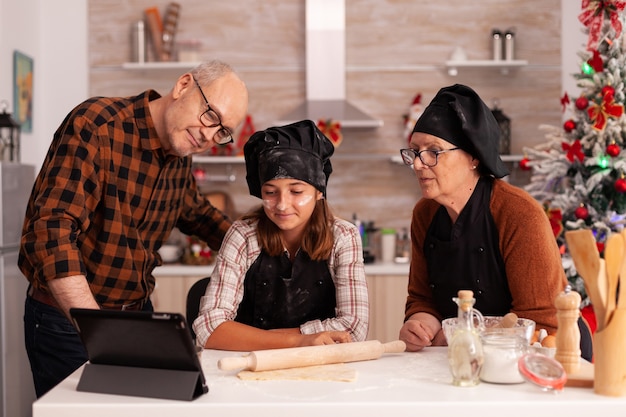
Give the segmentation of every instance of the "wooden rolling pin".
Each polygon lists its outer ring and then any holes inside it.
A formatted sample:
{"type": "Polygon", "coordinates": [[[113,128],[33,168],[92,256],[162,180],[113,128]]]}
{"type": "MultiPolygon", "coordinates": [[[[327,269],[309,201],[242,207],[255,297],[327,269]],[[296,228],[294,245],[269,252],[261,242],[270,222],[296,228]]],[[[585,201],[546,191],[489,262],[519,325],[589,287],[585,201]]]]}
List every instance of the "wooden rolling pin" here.
{"type": "Polygon", "coordinates": [[[244,356],[223,358],[218,361],[218,368],[222,370],[238,370],[261,371],[329,364],[377,359],[384,353],[397,353],[404,352],[406,348],[405,342],[399,340],[383,344],[378,340],[367,341],[303,347],[276,349],[253,351],[244,356]]]}

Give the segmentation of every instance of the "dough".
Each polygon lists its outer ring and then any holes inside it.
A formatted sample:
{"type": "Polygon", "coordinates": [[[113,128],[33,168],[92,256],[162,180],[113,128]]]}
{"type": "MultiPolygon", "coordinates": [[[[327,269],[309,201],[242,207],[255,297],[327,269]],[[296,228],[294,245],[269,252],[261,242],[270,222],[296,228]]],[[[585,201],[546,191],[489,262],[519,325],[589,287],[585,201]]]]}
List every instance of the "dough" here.
{"type": "Polygon", "coordinates": [[[311,366],[277,370],[259,371],[241,371],[236,375],[243,380],[297,380],[320,381],[352,382],[356,381],[356,370],[349,367],[342,363],[336,364],[311,366]]]}

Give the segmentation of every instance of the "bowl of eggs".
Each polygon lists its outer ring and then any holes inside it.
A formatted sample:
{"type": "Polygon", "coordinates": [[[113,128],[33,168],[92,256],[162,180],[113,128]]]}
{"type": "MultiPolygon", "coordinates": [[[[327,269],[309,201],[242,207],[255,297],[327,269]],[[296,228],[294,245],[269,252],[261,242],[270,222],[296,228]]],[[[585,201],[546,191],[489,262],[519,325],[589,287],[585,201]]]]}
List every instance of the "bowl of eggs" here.
{"type": "MultiPolygon", "coordinates": [[[[524,339],[530,345],[535,332],[535,322],[532,320],[518,317],[512,313],[502,316],[484,316],[482,323],[475,317],[474,325],[478,330],[481,336],[499,335],[506,336],[517,336],[524,339]]],[[[447,343],[451,340],[453,332],[457,325],[457,317],[442,320],[442,327],[447,343]]]]}

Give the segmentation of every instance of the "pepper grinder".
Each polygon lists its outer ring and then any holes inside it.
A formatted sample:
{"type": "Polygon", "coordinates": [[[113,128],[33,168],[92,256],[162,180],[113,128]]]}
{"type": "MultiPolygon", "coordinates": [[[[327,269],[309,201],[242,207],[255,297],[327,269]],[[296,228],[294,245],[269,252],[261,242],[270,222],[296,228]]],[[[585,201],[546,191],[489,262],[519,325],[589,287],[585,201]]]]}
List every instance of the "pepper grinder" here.
{"type": "Polygon", "coordinates": [[[568,374],[577,372],[580,368],[580,331],[578,327],[577,321],[580,315],[579,307],[582,297],[568,285],[564,291],[556,297],[555,304],[557,310],[558,330],[556,336],[556,349],[555,358],[563,367],[568,374]]]}

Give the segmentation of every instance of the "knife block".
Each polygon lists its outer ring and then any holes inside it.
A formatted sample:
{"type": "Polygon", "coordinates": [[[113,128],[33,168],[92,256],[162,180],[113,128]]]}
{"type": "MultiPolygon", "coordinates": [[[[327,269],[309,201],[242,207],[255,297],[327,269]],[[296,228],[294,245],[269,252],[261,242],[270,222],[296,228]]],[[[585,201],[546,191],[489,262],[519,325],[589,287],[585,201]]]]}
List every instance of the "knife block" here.
{"type": "Polygon", "coordinates": [[[626,396],[626,309],[622,308],[618,308],[614,310],[613,316],[605,328],[595,333],[594,338],[594,390],[596,394],[617,397],[626,396]]]}

